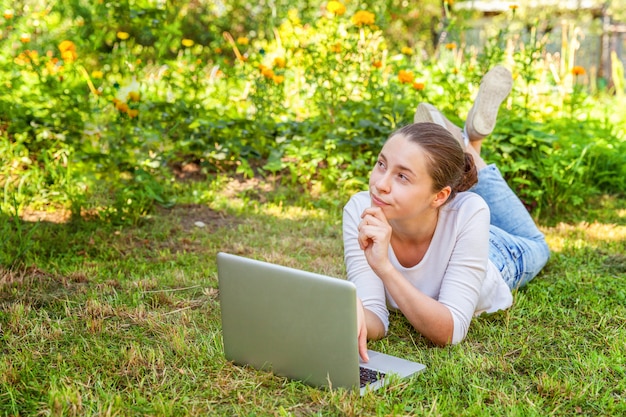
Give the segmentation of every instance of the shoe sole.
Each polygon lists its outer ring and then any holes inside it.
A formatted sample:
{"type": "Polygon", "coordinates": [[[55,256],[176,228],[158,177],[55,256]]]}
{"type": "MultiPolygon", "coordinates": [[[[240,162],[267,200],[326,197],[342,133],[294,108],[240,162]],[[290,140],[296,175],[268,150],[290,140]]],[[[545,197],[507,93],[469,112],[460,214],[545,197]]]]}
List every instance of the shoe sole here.
{"type": "Polygon", "coordinates": [[[489,135],[493,130],[495,126],[500,105],[510,93],[512,89],[512,77],[510,71],[504,67],[500,66],[496,66],[489,71],[483,78],[476,98],[471,117],[468,117],[468,121],[471,121],[471,129],[480,135],[485,136],[489,135]]]}
{"type": "Polygon", "coordinates": [[[426,122],[438,124],[452,134],[463,146],[467,146],[467,141],[463,135],[462,131],[459,127],[448,121],[442,113],[432,105],[428,103],[419,103],[414,116],[414,123],[422,123],[426,122]]]}
{"type": "Polygon", "coordinates": [[[447,128],[445,121],[443,117],[439,111],[433,106],[427,103],[419,103],[416,110],[414,117],[414,123],[422,123],[424,122],[435,123],[445,128],[447,128]]]}

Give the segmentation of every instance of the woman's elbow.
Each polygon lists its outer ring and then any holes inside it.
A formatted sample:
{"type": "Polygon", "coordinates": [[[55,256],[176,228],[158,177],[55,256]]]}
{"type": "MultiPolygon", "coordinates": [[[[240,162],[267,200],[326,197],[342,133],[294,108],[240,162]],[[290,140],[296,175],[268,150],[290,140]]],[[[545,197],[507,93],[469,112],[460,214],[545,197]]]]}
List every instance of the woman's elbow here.
{"type": "Polygon", "coordinates": [[[453,335],[451,331],[450,334],[437,335],[436,337],[430,338],[430,341],[436,345],[440,347],[443,347],[453,345],[458,343],[453,340],[453,335]]]}
{"type": "Polygon", "coordinates": [[[453,345],[458,343],[463,339],[457,340],[454,339],[454,329],[453,325],[451,326],[444,326],[442,329],[441,327],[435,330],[437,331],[432,331],[427,334],[423,334],[428,340],[437,346],[442,347],[453,345]]]}

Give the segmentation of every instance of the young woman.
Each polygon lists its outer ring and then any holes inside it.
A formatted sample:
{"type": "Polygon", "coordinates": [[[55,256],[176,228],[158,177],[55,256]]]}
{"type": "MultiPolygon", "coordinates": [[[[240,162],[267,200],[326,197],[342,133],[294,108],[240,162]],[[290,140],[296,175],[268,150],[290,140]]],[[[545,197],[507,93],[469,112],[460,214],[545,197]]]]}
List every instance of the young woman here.
{"type": "Polygon", "coordinates": [[[481,142],[493,129],[499,106],[509,93],[512,85],[510,72],[499,65],[488,72],[483,79],[478,94],[463,131],[451,123],[431,105],[423,103],[418,106],[414,123],[395,131],[383,146],[369,179],[369,191],[358,193],[345,205],[343,218],[344,252],[348,278],[357,286],[359,329],[358,339],[360,356],[367,362],[367,340],[383,338],[388,330],[389,308],[400,310],[416,330],[437,345],[455,344],[465,339],[473,315],[509,308],[512,303],[512,290],[526,284],[543,268],[549,257],[549,250],[544,238],[524,206],[508,186],[495,166],[486,164],[480,156],[481,142]]]}

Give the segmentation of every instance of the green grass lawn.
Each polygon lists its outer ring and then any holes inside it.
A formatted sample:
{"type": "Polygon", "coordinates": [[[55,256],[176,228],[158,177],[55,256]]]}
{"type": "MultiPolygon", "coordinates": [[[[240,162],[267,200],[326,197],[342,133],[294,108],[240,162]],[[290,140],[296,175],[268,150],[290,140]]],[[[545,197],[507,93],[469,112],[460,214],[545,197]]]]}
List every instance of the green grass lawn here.
{"type": "Polygon", "coordinates": [[[511,310],[476,318],[464,343],[450,348],[436,348],[413,331],[401,315],[393,315],[389,336],[370,347],[425,363],[428,369],[414,378],[362,397],[355,393],[315,389],[298,382],[230,364],[223,358],[215,257],[219,250],[344,278],[341,232],[341,201],[310,206],[267,203],[260,184],[243,190],[195,183],[175,208],[161,209],[136,227],[116,227],[96,221],[30,222],[3,216],[0,225],[5,252],[22,256],[25,266],[0,270],[0,415],[47,415],[356,415],[626,415],[626,200],[606,198],[576,220],[543,227],[554,255],[542,274],[517,294],[511,310]]]}

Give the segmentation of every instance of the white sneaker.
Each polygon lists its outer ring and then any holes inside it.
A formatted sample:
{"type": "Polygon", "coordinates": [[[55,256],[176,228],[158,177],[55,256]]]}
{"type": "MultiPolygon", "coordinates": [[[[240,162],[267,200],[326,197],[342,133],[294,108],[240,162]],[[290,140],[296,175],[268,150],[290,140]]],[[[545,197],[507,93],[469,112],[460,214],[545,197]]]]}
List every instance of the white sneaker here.
{"type": "Polygon", "coordinates": [[[468,146],[469,141],[463,131],[457,126],[448,120],[439,110],[429,103],[419,103],[414,116],[414,123],[419,123],[428,122],[437,124],[445,128],[463,145],[468,146]]]}
{"type": "Polygon", "coordinates": [[[445,128],[447,128],[443,114],[437,109],[432,105],[428,103],[419,103],[416,110],[414,117],[414,123],[419,123],[426,122],[435,123],[445,128]]]}
{"type": "Polygon", "coordinates": [[[511,72],[507,68],[498,65],[487,72],[481,81],[480,87],[473,106],[469,112],[466,121],[465,130],[470,140],[479,140],[490,134],[493,130],[495,126],[500,105],[511,92],[513,83],[511,72]]]}

